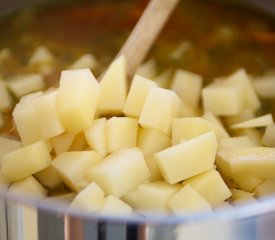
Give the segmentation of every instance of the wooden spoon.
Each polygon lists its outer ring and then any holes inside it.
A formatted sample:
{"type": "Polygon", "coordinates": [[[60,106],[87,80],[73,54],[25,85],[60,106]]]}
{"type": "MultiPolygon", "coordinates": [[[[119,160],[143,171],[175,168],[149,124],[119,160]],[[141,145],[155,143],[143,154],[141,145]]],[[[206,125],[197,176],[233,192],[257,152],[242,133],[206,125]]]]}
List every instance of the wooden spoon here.
{"type": "Polygon", "coordinates": [[[150,0],[147,6],[139,20],[132,31],[130,35],[119,52],[115,59],[122,55],[125,57],[127,64],[127,73],[130,78],[134,75],[138,67],[141,63],[143,61],[158,35],[167,21],[172,12],[180,0],[150,0]]]}

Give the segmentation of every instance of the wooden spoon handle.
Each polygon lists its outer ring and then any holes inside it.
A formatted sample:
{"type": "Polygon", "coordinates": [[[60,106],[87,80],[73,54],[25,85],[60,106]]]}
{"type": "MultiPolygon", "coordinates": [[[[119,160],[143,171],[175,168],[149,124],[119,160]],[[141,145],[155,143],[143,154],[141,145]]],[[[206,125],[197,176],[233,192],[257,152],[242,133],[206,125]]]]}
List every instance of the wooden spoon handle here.
{"type": "Polygon", "coordinates": [[[125,57],[127,64],[127,68],[128,76],[132,77],[150,49],[156,38],[162,29],[167,20],[179,1],[180,0],[151,0],[144,11],[141,17],[135,26],[127,40],[116,57],[116,58],[122,55],[125,57]]]}

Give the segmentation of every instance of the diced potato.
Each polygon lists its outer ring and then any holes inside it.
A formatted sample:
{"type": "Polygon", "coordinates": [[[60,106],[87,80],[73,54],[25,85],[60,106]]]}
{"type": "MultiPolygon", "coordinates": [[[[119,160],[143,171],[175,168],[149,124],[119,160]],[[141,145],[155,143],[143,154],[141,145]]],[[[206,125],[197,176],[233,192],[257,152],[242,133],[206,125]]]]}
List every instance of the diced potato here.
{"type": "Polygon", "coordinates": [[[171,197],[179,190],[181,189],[181,185],[180,184],[176,184],[172,185],[164,182],[162,181],[156,181],[158,182],[154,182],[142,184],[141,183],[138,187],[138,207],[139,211],[147,211],[151,212],[152,211],[167,212],[168,210],[168,202],[171,197]]]}
{"type": "Polygon", "coordinates": [[[78,133],[83,130],[91,126],[95,114],[100,92],[100,87],[97,81],[89,69],[82,69],[78,70],[66,70],[61,72],[60,86],[58,91],[57,106],[58,117],[59,117],[64,127],[68,133],[78,133]]]}
{"type": "Polygon", "coordinates": [[[233,176],[233,180],[239,187],[241,189],[248,192],[253,192],[255,188],[263,182],[263,179],[258,177],[244,175],[242,174],[236,174],[233,176]]]}
{"type": "Polygon", "coordinates": [[[216,82],[209,85],[202,90],[202,98],[204,111],[208,111],[218,116],[228,116],[233,115],[240,114],[243,109],[244,109],[243,92],[242,88],[238,85],[234,86],[226,86],[226,87],[220,82],[216,82]]]}
{"type": "Polygon", "coordinates": [[[239,128],[251,128],[264,127],[269,126],[273,124],[273,121],[272,114],[268,114],[252,119],[242,122],[233,125],[230,127],[236,129],[239,128]]]}
{"type": "Polygon", "coordinates": [[[191,72],[180,69],[178,69],[175,73],[174,77],[172,81],[170,89],[176,92],[183,102],[193,107],[193,108],[197,108],[200,100],[202,85],[203,81],[202,76],[199,75],[191,72]]]}
{"type": "Polygon", "coordinates": [[[43,93],[39,92],[28,95],[25,96],[20,99],[19,103],[17,103],[12,113],[14,122],[15,122],[16,128],[23,144],[26,145],[40,140],[41,138],[40,128],[37,120],[37,116],[34,107],[34,100],[43,93]]]}
{"type": "Polygon", "coordinates": [[[126,116],[139,118],[146,98],[151,87],[157,86],[155,85],[157,84],[153,81],[145,78],[138,75],[135,75],[133,80],[124,106],[123,111],[124,112],[126,116]]]}
{"type": "Polygon", "coordinates": [[[12,100],[7,89],[7,85],[6,82],[0,79],[0,112],[3,112],[9,109],[11,109],[12,104],[12,100]]]}
{"type": "Polygon", "coordinates": [[[226,152],[226,157],[230,165],[231,169],[233,173],[241,173],[258,177],[267,178],[275,178],[275,148],[261,147],[251,147],[247,148],[242,148],[232,149],[226,152]]]}
{"type": "Polygon", "coordinates": [[[255,90],[258,95],[259,96],[265,98],[275,98],[275,76],[273,75],[265,75],[267,76],[258,77],[253,80],[252,83],[255,90]]]}
{"type": "Polygon", "coordinates": [[[140,125],[146,128],[154,128],[159,130],[168,135],[170,134],[171,129],[172,119],[179,116],[180,113],[181,101],[177,95],[171,90],[163,89],[158,87],[154,87],[150,89],[150,90],[144,104],[139,120],[140,125]]]}
{"type": "Polygon", "coordinates": [[[122,196],[129,191],[145,180],[149,178],[150,173],[143,156],[142,152],[136,148],[126,148],[118,151],[108,156],[90,169],[89,173],[88,175],[86,171],[86,177],[89,181],[93,181],[99,185],[103,189],[105,193],[114,195],[118,197],[122,196]]]}
{"type": "Polygon", "coordinates": [[[164,149],[171,146],[171,139],[167,135],[160,131],[156,129],[150,128],[143,128],[141,127],[138,132],[137,147],[142,150],[143,153],[145,157],[147,157],[151,156],[155,153],[164,149]]]}
{"type": "Polygon", "coordinates": [[[61,193],[63,194],[55,195],[51,196],[45,199],[44,199],[42,203],[44,203],[48,205],[55,205],[60,204],[60,205],[68,207],[76,195],[75,193],[61,193]]]}
{"type": "Polygon", "coordinates": [[[58,136],[56,136],[51,139],[56,156],[63,152],[65,152],[69,150],[72,143],[76,136],[75,134],[65,133],[58,136]]]}
{"type": "Polygon", "coordinates": [[[164,178],[168,183],[173,184],[179,182],[213,168],[217,147],[217,141],[214,132],[210,132],[192,139],[171,147],[154,154],[155,159],[156,159],[159,166],[161,172],[164,178]]]}
{"type": "Polygon", "coordinates": [[[156,83],[158,87],[165,88],[169,88],[172,76],[172,70],[170,69],[168,69],[164,71],[160,73],[160,74],[153,78],[154,82],[156,83]]]}
{"type": "Polygon", "coordinates": [[[241,198],[252,197],[254,196],[254,193],[252,193],[238,189],[230,189],[231,193],[232,193],[232,197],[231,198],[233,201],[241,198]]]}
{"type": "Polygon", "coordinates": [[[15,182],[11,184],[8,190],[9,193],[12,193],[29,198],[42,199],[46,198],[48,192],[33,176],[29,176],[29,177],[23,179],[15,182]]]}
{"type": "Polygon", "coordinates": [[[259,98],[256,93],[253,87],[251,79],[248,75],[244,69],[240,69],[238,70],[227,77],[224,84],[228,86],[239,86],[242,88],[244,100],[244,108],[250,108],[254,110],[256,110],[260,108],[261,104],[259,98]]]}
{"type": "Polygon", "coordinates": [[[179,215],[197,212],[206,211],[211,211],[211,205],[196,191],[189,185],[185,185],[187,186],[182,187],[179,191],[172,196],[168,203],[169,208],[176,214],[179,215]]]}
{"type": "Polygon", "coordinates": [[[70,209],[71,208],[83,210],[88,210],[86,211],[93,212],[98,210],[102,207],[104,200],[104,193],[100,187],[95,183],[90,183],[89,185],[77,194],[70,205],[70,209]]]}
{"type": "Polygon", "coordinates": [[[38,180],[41,185],[50,190],[60,190],[64,189],[64,186],[62,180],[55,169],[54,169],[51,165],[46,168],[34,174],[34,177],[38,180]]]}
{"type": "Polygon", "coordinates": [[[139,66],[136,72],[136,74],[149,79],[154,79],[157,74],[157,68],[156,61],[153,59],[149,59],[141,65],[139,66]]]}
{"type": "Polygon", "coordinates": [[[196,117],[201,116],[201,109],[199,108],[193,108],[185,103],[183,102],[182,101],[180,112],[179,117],[196,117]]]}
{"type": "Polygon", "coordinates": [[[30,58],[29,60],[29,64],[43,64],[52,62],[54,60],[54,56],[53,55],[49,50],[49,49],[44,46],[39,46],[41,47],[38,47],[30,58]]]}
{"type": "Polygon", "coordinates": [[[263,197],[268,196],[275,194],[275,179],[267,179],[265,180],[255,188],[255,196],[259,198],[259,197],[263,197]]]}
{"type": "Polygon", "coordinates": [[[0,157],[6,153],[7,153],[19,147],[21,147],[22,143],[18,140],[16,140],[11,138],[0,136],[0,157]]]}
{"type": "Polygon", "coordinates": [[[269,126],[267,126],[265,130],[264,134],[262,138],[262,143],[266,146],[271,147],[275,147],[275,124],[269,126]]]}
{"type": "Polygon", "coordinates": [[[32,144],[15,149],[3,155],[0,161],[1,165],[1,171],[5,178],[9,181],[13,182],[24,178],[44,169],[49,166],[51,161],[51,157],[48,150],[47,144],[43,141],[39,141],[32,144]]]}
{"type": "Polygon", "coordinates": [[[48,92],[34,99],[34,108],[36,116],[40,130],[41,138],[43,139],[47,139],[62,134],[65,130],[63,126],[58,117],[57,112],[56,105],[57,107],[57,90],[53,90],[53,91],[48,92]]]}
{"type": "Polygon", "coordinates": [[[250,138],[254,143],[256,146],[260,146],[261,144],[262,134],[258,129],[252,128],[248,128],[244,129],[241,129],[236,132],[235,135],[240,136],[246,136],[250,138]]]}
{"type": "Polygon", "coordinates": [[[65,152],[60,154],[51,162],[51,166],[53,166],[67,187],[76,192],[82,190],[83,186],[84,185],[82,185],[85,180],[84,171],[102,159],[102,157],[94,151],[76,151],[74,152],[65,152]]]}
{"type": "Polygon", "coordinates": [[[70,146],[69,151],[80,151],[84,150],[88,148],[88,146],[85,136],[83,132],[79,132],[81,133],[76,134],[70,146]]]}
{"type": "Polygon", "coordinates": [[[256,117],[256,113],[253,109],[249,108],[246,108],[239,114],[238,115],[226,116],[223,118],[225,123],[225,124],[230,125],[236,124],[240,122],[246,121],[252,119],[256,117]]]}
{"type": "Polygon", "coordinates": [[[208,132],[214,131],[218,139],[221,139],[222,137],[219,130],[219,126],[201,117],[186,117],[182,118],[175,118],[172,123],[172,141],[174,145],[179,143],[182,139],[187,140],[208,132]]]}
{"type": "Polygon", "coordinates": [[[201,116],[205,119],[213,123],[215,128],[215,131],[219,139],[229,138],[230,137],[229,134],[224,127],[222,121],[212,113],[210,112],[206,112],[201,116]]]}
{"type": "Polygon", "coordinates": [[[7,81],[7,86],[8,88],[12,93],[14,95],[19,99],[21,97],[27,94],[43,90],[45,87],[45,82],[43,77],[42,74],[38,74],[34,73],[35,74],[29,74],[21,75],[7,81]]]}
{"type": "Polygon", "coordinates": [[[133,189],[129,191],[121,197],[122,200],[128,204],[134,209],[137,209],[138,205],[138,186],[133,189]]]}
{"type": "Polygon", "coordinates": [[[87,142],[89,146],[101,155],[104,156],[107,154],[107,148],[106,129],[106,118],[100,118],[94,120],[92,126],[89,128],[84,130],[84,134],[87,142]]]}
{"type": "Polygon", "coordinates": [[[237,137],[233,137],[222,139],[219,143],[219,150],[228,150],[236,148],[254,147],[256,147],[257,146],[254,141],[252,141],[249,137],[245,136],[241,136],[237,137]]]}
{"type": "Polygon", "coordinates": [[[137,138],[138,130],[138,123],[137,119],[126,117],[113,117],[107,121],[106,124],[106,132],[107,148],[107,152],[110,153],[114,152],[122,148],[127,148],[136,147],[137,138]]]}
{"type": "Polygon", "coordinates": [[[73,63],[69,68],[70,69],[74,69],[89,68],[93,70],[97,67],[98,63],[94,55],[90,54],[84,54],[73,63]]]}
{"type": "Polygon", "coordinates": [[[119,215],[131,215],[132,211],[132,208],[126,203],[120,199],[115,196],[111,195],[110,195],[105,198],[102,206],[99,211],[99,212],[104,214],[119,215]]]}
{"type": "Polygon", "coordinates": [[[112,63],[107,70],[102,79],[100,83],[101,91],[99,99],[98,108],[100,113],[121,113],[125,104],[126,99],[127,95],[127,88],[126,67],[126,63],[125,59],[122,55],[112,63]]]}
{"type": "Polygon", "coordinates": [[[212,207],[218,206],[220,204],[231,196],[231,193],[229,189],[223,180],[221,176],[218,171],[214,170],[210,170],[208,171],[188,179],[182,183],[185,185],[190,185],[194,189],[206,200],[207,200],[212,207]]]}
{"type": "Polygon", "coordinates": [[[8,190],[9,184],[9,183],[6,178],[2,175],[1,170],[0,168],[0,192],[4,192],[8,190]]]}

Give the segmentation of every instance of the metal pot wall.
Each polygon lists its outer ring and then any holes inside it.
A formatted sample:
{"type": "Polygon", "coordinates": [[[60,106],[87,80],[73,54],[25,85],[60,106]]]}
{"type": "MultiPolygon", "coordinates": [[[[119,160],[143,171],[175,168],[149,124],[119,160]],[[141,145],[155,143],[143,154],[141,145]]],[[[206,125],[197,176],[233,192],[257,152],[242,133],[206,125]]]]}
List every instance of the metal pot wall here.
{"type": "MultiPolygon", "coordinates": [[[[115,217],[73,212],[69,212],[66,208],[42,202],[37,202],[6,194],[4,192],[0,194],[0,240],[37,240],[55,240],[68,239],[86,240],[90,239],[107,240],[165,240],[169,239],[182,240],[186,239],[191,240],[209,239],[214,240],[273,240],[275,237],[275,229],[273,226],[275,222],[275,199],[271,198],[259,203],[255,203],[233,209],[229,209],[221,210],[214,214],[203,214],[188,216],[158,216],[156,215],[144,217],[115,218],[115,217]]],[[[10,0],[0,2],[0,12],[4,13],[30,4],[36,4],[44,1],[23,0],[25,1],[10,0]]],[[[275,14],[275,10],[274,1],[253,1],[249,2],[255,7],[267,12],[270,14],[275,14]]],[[[248,1],[242,1],[247,4],[248,1]]]]}

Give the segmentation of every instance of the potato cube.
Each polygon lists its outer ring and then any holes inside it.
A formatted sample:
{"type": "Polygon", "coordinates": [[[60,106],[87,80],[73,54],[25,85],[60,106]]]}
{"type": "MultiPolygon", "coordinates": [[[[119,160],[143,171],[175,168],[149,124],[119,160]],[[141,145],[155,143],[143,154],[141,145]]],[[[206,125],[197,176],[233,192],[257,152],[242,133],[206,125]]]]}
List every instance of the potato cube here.
{"type": "Polygon", "coordinates": [[[215,130],[216,135],[217,133],[218,139],[220,139],[229,138],[230,136],[229,134],[224,127],[222,121],[212,113],[210,112],[206,112],[201,116],[205,119],[209,121],[214,124],[215,130]]]}
{"type": "Polygon", "coordinates": [[[136,73],[141,76],[150,79],[154,79],[157,73],[157,69],[156,62],[154,59],[150,59],[140,65],[137,70],[136,73]]]}
{"type": "Polygon", "coordinates": [[[98,63],[94,55],[90,54],[85,54],[81,56],[68,68],[71,69],[75,69],[88,68],[93,70],[97,67],[98,63]]]}
{"type": "Polygon", "coordinates": [[[253,192],[255,188],[263,182],[263,179],[258,177],[251,176],[242,174],[234,174],[232,178],[233,181],[237,184],[240,189],[249,192],[253,192]]]}
{"type": "Polygon", "coordinates": [[[163,178],[158,165],[156,159],[152,156],[148,157],[145,157],[146,162],[150,172],[150,176],[149,179],[150,181],[154,181],[163,180],[163,178]]]}
{"type": "Polygon", "coordinates": [[[109,215],[131,215],[132,211],[132,207],[120,199],[115,196],[111,195],[110,195],[105,198],[102,206],[99,211],[101,213],[109,215]]]}
{"type": "Polygon", "coordinates": [[[156,159],[159,166],[161,172],[164,178],[168,183],[173,184],[179,182],[213,168],[217,147],[217,141],[214,132],[210,132],[192,139],[166,149],[154,154],[155,159],[156,159]]]}
{"type": "Polygon", "coordinates": [[[162,181],[156,181],[158,182],[154,182],[142,184],[141,183],[138,187],[138,209],[142,211],[159,211],[164,212],[168,211],[168,202],[171,197],[179,190],[180,190],[181,186],[180,184],[173,184],[173,185],[166,183],[162,181]]]}
{"type": "Polygon", "coordinates": [[[100,187],[95,183],[90,183],[90,184],[76,195],[70,205],[70,208],[84,210],[88,210],[86,211],[93,212],[98,210],[102,207],[104,200],[104,193],[100,187]]]}
{"type": "Polygon", "coordinates": [[[90,127],[94,118],[99,97],[100,91],[100,87],[97,81],[89,69],[81,69],[79,70],[66,70],[61,72],[60,86],[58,91],[57,104],[57,109],[58,115],[64,127],[68,133],[78,133],[86,128],[90,127]]]}
{"type": "Polygon", "coordinates": [[[258,96],[262,97],[263,98],[275,98],[275,77],[273,73],[272,75],[268,75],[255,78],[252,82],[254,88],[258,96]]]}
{"type": "Polygon", "coordinates": [[[86,177],[89,181],[93,181],[99,185],[103,189],[105,193],[114,195],[118,197],[122,196],[129,191],[145,180],[149,178],[150,173],[145,161],[142,153],[139,149],[135,148],[124,148],[108,156],[104,159],[91,168],[88,176],[86,173],[86,177]]]}
{"type": "Polygon", "coordinates": [[[0,157],[6,153],[8,153],[10,151],[19,147],[21,147],[22,143],[20,141],[10,138],[2,136],[0,136],[0,157]]]}
{"type": "Polygon", "coordinates": [[[243,128],[251,128],[264,127],[269,126],[273,124],[273,121],[272,114],[268,114],[252,119],[242,122],[235,124],[231,126],[232,129],[243,128]]]}
{"type": "Polygon", "coordinates": [[[17,76],[12,79],[10,79],[7,82],[8,89],[12,92],[12,94],[16,96],[18,99],[23,96],[34,92],[44,90],[45,86],[45,82],[43,77],[42,74],[35,73],[33,74],[29,74],[21,75],[17,76]]]}
{"type": "Polygon", "coordinates": [[[259,109],[261,105],[258,97],[253,87],[252,82],[250,78],[244,69],[240,69],[228,76],[224,82],[224,85],[229,86],[240,86],[242,89],[243,93],[242,93],[244,101],[244,108],[249,108],[255,110],[259,109]]]}
{"type": "Polygon", "coordinates": [[[201,94],[202,85],[203,81],[202,76],[199,75],[191,72],[179,69],[178,69],[175,73],[174,77],[172,81],[170,89],[175,91],[181,99],[182,101],[183,102],[193,107],[193,108],[197,108],[198,106],[201,94]]]}
{"type": "Polygon", "coordinates": [[[51,166],[53,166],[67,187],[76,192],[80,191],[83,187],[82,185],[85,180],[84,175],[85,170],[102,159],[102,157],[94,151],[73,151],[71,152],[65,152],[60,154],[51,162],[51,166]]]}
{"type": "Polygon", "coordinates": [[[9,184],[9,183],[6,178],[2,175],[1,170],[0,168],[0,192],[4,192],[8,190],[9,184]]]}
{"type": "Polygon", "coordinates": [[[121,199],[132,207],[132,208],[137,209],[138,205],[138,186],[133,189],[129,191],[121,197],[121,199]]]}
{"type": "Polygon", "coordinates": [[[12,193],[29,198],[33,198],[41,200],[42,199],[46,198],[48,192],[33,176],[29,176],[29,177],[22,179],[11,184],[8,190],[9,193],[12,193]]]}
{"type": "Polygon", "coordinates": [[[145,101],[139,120],[140,125],[144,127],[151,128],[155,128],[159,130],[168,135],[170,134],[171,129],[172,119],[176,117],[180,114],[181,101],[177,95],[171,90],[163,89],[158,87],[154,87],[150,89],[150,90],[145,101]]]}
{"type": "Polygon", "coordinates": [[[261,145],[262,133],[259,129],[253,128],[247,128],[243,129],[239,129],[237,130],[236,128],[236,133],[233,133],[237,136],[246,136],[250,138],[254,143],[256,146],[260,146],[261,145]]]}
{"type": "Polygon", "coordinates": [[[139,118],[146,98],[151,87],[157,86],[155,85],[157,84],[153,81],[145,78],[138,75],[135,75],[133,80],[124,106],[123,111],[124,112],[126,116],[139,118]]]}
{"type": "Polygon", "coordinates": [[[106,134],[107,152],[110,153],[114,152],[122,148],[127,148],[136,147],[137,138],[138,130],[138,123],[137,119],[126,117],[113,117],[107,121],[106,124],[106,134]]]}
{"type": "Polygon", "coordinates": [[[3,155],[1,159],[1,171],[5,178],[9,181],[13,182],[22,179],[42,170],[50,165],[51,159],[48,149],[47,144],[43,141],[39,141],[32,144],[15,149],[3,155]]]}
{"type": "Polygon", "coordinates": [[[75,134],[65,133],[60,135],[59,135],[52,138],[51,141],[53,145],[54,150],[56,154],[57,155],[58,155],[63,152],[65,152],[69,150],[72,143],[75,138],[76,135],[75,134]]]}
{"type": "Polygon", "coordinates": [[[50,190],[60,190],[64,189],[64,186],[62,180],[55,169],[51,165],[46,168],[34,174],[34,177],[38,180],[41,185],[50,190]]]}
{"type": "Polygon", "coordinates": [[[44,46],[39,46],[35,51],[32,56],[31,56],[29,60],[29,64],[35,65],[36,64],[43,64],[52,62],[54,60],[54,56],[53,55],[49,50],[49,49],[44,46]]]}
{"type": "Polygon", "coordinates": [[[56,110],[57,102],[57,90],[52,90],[52,91],[45,93],[42,95],[37,97],[34,101],[34,108],[40,130],[41,137],[42,139],[46,139],[62,134],[65,130],[60,121],[57,115],[57,108],[56,110]]]}
{"type": "Polygon", "coordinates": [[[125,57],[121,56],[113,62],[111,64],[105,73],[100,83],[101,91],[99,99],[98,108],[99,112],[104,114],[107,113],[121,113],[126,101],[127,93],[127,85],[126,68],[126,64],[125,57]]]}
{"type": "Polygon", "coordinates": [[[15,122],[16,128],[23,144],[25,145],[41,140],[41,136],[40,129],[37,119],[37,117],[34,106],[34,100],[43,93],[39,92],[37,93],[30,94],[25,96],[20,99],[19,103],[17,103],[12,113],[14,122],[15,122]]]}
{"type": "Polygon", "coordinates": [[[240,122],[246,121],[252,119],[256,117],[256,113],[253,109],[249,108],[245,108],[241,113],[237,115],[225,116],[223,119],[225,123],[225,124],[230,125],[236,124],[240,122]]]}
{"type": "Polygon", "coordinates": [[[107,150],[106,127],[106,118],[102,118],[98,119],[95,119],[91,127],[87,129],[84,130],[84,134],[87,142],[89,146],[101,155],[104,156],[107,154],[107,150]]]}
{"type": "Polygon", "coordinates": [[[85,136],[83,132],[79,132],[81,133],[76,134],[69,148],[69,151],[80,151],[84,150],[88,148],[88,146],[85,136]]]}
{"type": "Polygon", "coordinates": [[[186,117],[182,118],[175,118],[172,123],[172,141],[174,145],[179,143],[182,140],[188,140],[208,132],[214,131],[218,139],[218,137],[220,137],[219,131],[217,125],[201,117],[186,117]]]}
{"type": "Polygon", "coordinates": [[[0,79],[0,112],[6,111],[6,110],[10,109],[12,105],[12,101],[8,91],[7,89],[6,82],[0,79]]]}
{"type": "Polygon", "coordinates": [[[256,197],[262,197],[269,196],[275,194],[275,179],[267,179],[265,180],[254,189],[256,197]]]}
{"type": "Polygon", "coordinates": [[[238,189],[231,188],[230,190],[232,194],[231,200],[235,201],[236,200],[243,198],[249,198],[254,196],[254,193],[252,193],[238,189]]]}
{"type": "Polygon", "coordinates": [[[141,127],[138,132],[137,147],[142,150],[143,153],[145,157],[150,156],[151,156],[155,153],[164,149],[171,146],[171,139],[167,135],[160,131],[156,129],[150,128],[143,128],[141,127]]]}
{"type": "Polygon", "coordinates": [[[168,89],[170,85],[173,71],[170,69],[166,69],[168,70],[165,70],[155,77],[153,78],[154,82],[158,85],[157,86],[162,88],[166,88],[168,89]]]}
{"type": "Polygon", "coordinates": [[[211,211],[211,205],[195,190],[189,185],[187,185],[183,187],[177,192],[172,196],[168,203],[169,208],[177,215],[188,214],[196,212],[207,211],[211,211]]]}
{"type": "Polygon", "coordinates": [[[231,196],[231,193],[229,189],[223,180],[221,176],[218,171],[214,170],[210,170],[208,171],[188,179],[182,183],[185,185],[189,185],[199,193],[203,198],[209,202],[212,207],[218,206],[220,204],[231,196]]]}
{"type": "Polygon", "coordinates": [[[233,137],[222,139],[219,143],[219,150],[228,150],[236,148],[252,147],[256,147],[257,146],[254,141],[252,141],[249,137],[245,136],[241,136],[237,137],[233,137]]]}
{"type": "Polygon", "coordinates": [[[262,138],[262,143],[266,146],[271,147],[275,147],[275,124],[269,126],[267,126],[265,130],[264,134],[262,138]]]}
{"type": "Polygon", "coordinates": [[[243,89],[239,86],[238,85],[234,86],[228,86],[226,87],[219,82],[216,82],[209,85],[202,90],[202,95],[203,105],[204,111],[208,111],[218,116],[226,116],[239,114],[244,109],[243,96],[243,89]]]}
{"type": "Polygon", "coordinates": [[[226,156],[227,160],[230,164],[231,169],[233,173],[240,173],[257,177],[268,178],[275,178],[275,148],[261,147],[249,147],[247,148],[242,148],[232,149],[226,152],[226,156]]]}

